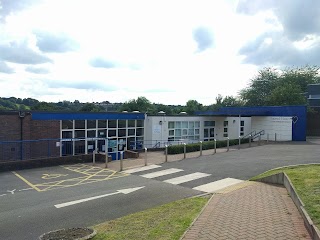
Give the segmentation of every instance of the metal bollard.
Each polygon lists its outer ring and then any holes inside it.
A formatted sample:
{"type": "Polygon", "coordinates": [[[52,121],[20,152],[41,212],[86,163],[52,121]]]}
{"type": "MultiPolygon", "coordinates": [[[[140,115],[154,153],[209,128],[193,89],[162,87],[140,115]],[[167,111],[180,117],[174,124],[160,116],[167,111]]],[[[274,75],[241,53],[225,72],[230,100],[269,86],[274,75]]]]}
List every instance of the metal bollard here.
{"type": "Polygon", "coordinates": [[[145,166],[147,166],[147,148],[145,146],[145,166]]]}
{"type": "Polygon", "coordinates": [[[251,146],[252,138],[251,140],[252,137],[250,133],[249,138],[249,147],[251,147],[251,146]]]}
{"type": "Polygon", "coordinates": [[[214,141],[214,154],[216,154],[217,145],[216,144],[217,140],[215,138],[214,141]]]}
{"type": "Polygon", "coordinates": [[[105,152],[105,168],[109,167],[108,166],[108,152],[105,152]]]}
{"type": "Polygon", "coordinates": [[[123,171],[123,152],[120,152],[120,171],[123,171]]]}
{"type": "Polygon", "coordinates": [[[269,143],[269,132],[267,135],[267,143],[269,143]]]}
{"type": "Polygon", "coordinates": [[[168,145],[165,145],[165,162],[168,162],[168,145]]]}
{"type": "Polygon", "coordinates": [[[93,152],[93,167],[95,164],[95,159],[96,155],[95,157],[96,151],[95,149],[93,152]]]}
{"type": "Polygon", "coordinates": [[[260,147],[261,143],[261,134],[259,134],[259,139],[258,144],[260,147]]]}
{"type": "Polygon", "coordinates": [[[241,141],[241,136],[239,136],[239,143],[238,148],[240,151],[241,141]]]}
{"type": "Polygon", "coordinates": [[[227,137],[227,151],[229,151],[229,137],[227,137]]]}
{"type": "Polygon", "coordinates": [[[186,143],[183,143],[184,147],[184,159],[186,159],[186,143]]]}
{"type": "Polygon", "coordinates": [[[200,141],[200,156],[202,156],[202,141],[200,141]]]}
{"type": "Polygon", "coordinates": [[[275,132],[275,143],[277,140],[277,134],[275,132]]]}

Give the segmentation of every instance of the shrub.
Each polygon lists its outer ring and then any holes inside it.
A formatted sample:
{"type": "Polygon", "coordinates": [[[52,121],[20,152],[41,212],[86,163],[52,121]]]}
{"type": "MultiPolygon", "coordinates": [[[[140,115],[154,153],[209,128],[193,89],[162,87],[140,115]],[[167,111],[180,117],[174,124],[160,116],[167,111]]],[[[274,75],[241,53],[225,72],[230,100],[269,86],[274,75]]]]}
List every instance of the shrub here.
{"type": "MultiPolygon", "coordinates": [[[[182,144],[180,145],[172,145],[168,147],[168,154],[180,154],[184,152],[184,145],[182,144]]],[[[200,141],[199,143],[195,143],[189,144],[186,145],[186,152],[193,152],[200,151],[200,141]]],[[[202,149],[205,150],[214,149],[214,141],[204,141],[202,145],[202,149]]],[[[219,141],[216,141],[216,147],[219,148],[227,147],[227,140],[223,140],[219,141]]],[[[230,146],[239,144],[239,140],[237,139],[232,139],[228,141],[230,146]]],[[[250,142],[248,138],[244,139],[241,139],[241,144],[250,142]]]]}

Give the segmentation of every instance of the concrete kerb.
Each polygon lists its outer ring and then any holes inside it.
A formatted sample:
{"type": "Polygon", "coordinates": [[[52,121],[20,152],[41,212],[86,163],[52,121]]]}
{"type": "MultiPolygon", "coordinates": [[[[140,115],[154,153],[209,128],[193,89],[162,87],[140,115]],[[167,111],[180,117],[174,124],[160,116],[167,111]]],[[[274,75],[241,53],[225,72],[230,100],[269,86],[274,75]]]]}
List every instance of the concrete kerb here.
{"type": "MultiPolygon", "coordinates": [[[[296,191],[289,177],[283,172],[269,176],[256,180],[257,181],[266,183],[279,184],[284,185],[286,189],[297,208],[304,220],[304,223],[309,233],[314,240],[320,240],[320,232],[318,228],[314,224],[304,207],[305,207],[304,203],[302,201],[296,191]]],[[[305,165],[310,165],[308,164],[302,164],[305,165]]],[[[300,165],[296,165],[294,166],[298,166],[300,165]]]]}

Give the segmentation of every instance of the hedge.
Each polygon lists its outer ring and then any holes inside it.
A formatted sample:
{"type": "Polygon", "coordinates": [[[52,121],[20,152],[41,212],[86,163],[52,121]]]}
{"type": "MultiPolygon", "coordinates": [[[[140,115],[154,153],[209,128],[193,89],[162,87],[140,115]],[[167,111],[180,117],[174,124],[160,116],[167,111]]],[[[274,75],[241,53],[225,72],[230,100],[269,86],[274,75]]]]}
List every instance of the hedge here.
{"type": "MultiPolygon", "coordinates": [[[[168,146],[168,154],[179,154],[184,153],[184,145],[182,144],[180,145],[174,145],[168,146]]],[[[200,142],[196,143],[188,144],[186,144],[186,152],[193,152],[200,151],[200,142]]],[[[203,150],[214,149],[214,141],[206,141],[202,143],[202,148],[203,150]]],[[[216,141],[216,147],[218,148],[227,147],[227,140],[222,140],[224,141],[216,141]]],[[[229,146],[236,145],[240,144],[239,143],[239,139],[232,139],[230,140],[229,141],[229,146]]],[[[241,139],[241,144],[250,142],[249,141],[249,138],[244,138],[246,139],[241,139]]]]}

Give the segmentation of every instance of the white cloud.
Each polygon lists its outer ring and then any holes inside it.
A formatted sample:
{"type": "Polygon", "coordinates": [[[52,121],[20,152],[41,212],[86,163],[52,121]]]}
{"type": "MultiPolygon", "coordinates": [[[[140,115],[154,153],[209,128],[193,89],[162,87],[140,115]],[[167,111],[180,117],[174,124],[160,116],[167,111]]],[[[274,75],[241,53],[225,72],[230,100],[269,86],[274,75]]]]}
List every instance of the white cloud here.
{"type": "MultiPolygon", "coordinates": [[[[286,38],[280,37],[275,38],[275,32],[287,33],[286,27],[290,25],[287,20],[291,15],[283,20],[270,4],[266,5],[261,0],[253,7],[246,1],[227,0],[223,1],[202,0],[196,1],[121,0],[117,1],[105,0],[35,0],[29,0],[28,9],[25,4],[19,5],[11,4],[6,6],[6,16],[0,23],[0,47],[5,51],[5,55],[0,56],[0,96],[34,97],[40,100],[51,101],[68,100],[121,102],[143,95],[153,102],[171,104],[184,104],[190,99],[195,99],[204,104],[214,103],[216,95],[236,95],[255,74],[260,65],[262,53],[268,55],[268,47],[274,50],[274,55],[267,57],[268,61],[277,63],[274,44],[283,43],[286,38]],[[264,50],[251,56],[249,52],[262,45],[264,50]]],[[[289,46],[302,49],[311,48],[317,44],[318,37],[312,28],[308,37],[290,42],[289,46]]],[[[299,34],[291,29],[291,33],[299,34]]]]}

